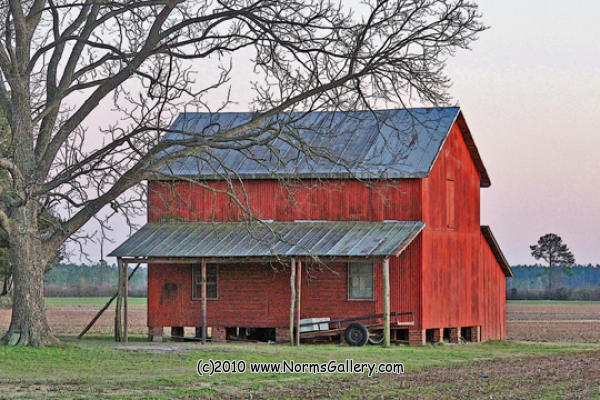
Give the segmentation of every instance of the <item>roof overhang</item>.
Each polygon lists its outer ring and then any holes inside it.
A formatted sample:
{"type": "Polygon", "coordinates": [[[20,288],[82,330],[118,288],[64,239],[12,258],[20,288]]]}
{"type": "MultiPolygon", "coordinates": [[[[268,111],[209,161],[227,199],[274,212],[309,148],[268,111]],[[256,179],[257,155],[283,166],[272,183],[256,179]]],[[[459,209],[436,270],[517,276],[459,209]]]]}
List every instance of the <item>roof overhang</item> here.
{"type": "Polygon", "coordinates": [[[263,261],[279,258],[304,257],[336,259],[365,258],[381,258],[399,255],[417,236],[423,230],[425,223],[418,221],[396,221],[374,222],[344,221],[310,221],[276,222],[252,221],[254,222],[198,222],[150,223],[144,226],[108,255],[140,262],[151,262],[147,260],[176,260],[180,262],[192,262],[199,259],[263,261]]]}
{"type": "Polygon", "coordinates": [[[500,265],[506,277],[512,277],[513,275],[512,271],[509,264],[500,248],[498,243],[495,238],[489,226],[483,225],[481,227],[481,231],[489,246],[496,259],[500,265]]]}
{"type": "Polygon", "coordinates": [[[474,164],[478,172],[480,179],[480,187],[486,188],[491,186],[491,181],[482,160],[477,147],[475,144],[473,137],[467,124],[462,111],[460,111],[458,115],[456,123],[457,123],[462,133],[463,139],[469,151],[474,164]]]}

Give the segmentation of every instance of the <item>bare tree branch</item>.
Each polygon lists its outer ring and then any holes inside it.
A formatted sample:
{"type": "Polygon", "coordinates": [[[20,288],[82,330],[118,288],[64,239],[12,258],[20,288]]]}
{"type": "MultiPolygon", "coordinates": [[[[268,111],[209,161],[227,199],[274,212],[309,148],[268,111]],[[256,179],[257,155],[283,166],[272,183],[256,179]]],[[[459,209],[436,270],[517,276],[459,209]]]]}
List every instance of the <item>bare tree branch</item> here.
{"type": "MultiPolygon", "coordinates": [[[[42,284],[39,272],[66,240],[97,240],[96,234],[82,229],[89,221],[99,226],[98,235],[110,233],[109,219],[119,216],[132,227],[146,200],[145,180],[168,176],[173,164],[187,160],[210,166],[223,186],[218,187],[192,176],[176,178],[229,197],[243,219],[255,218],[241,175],[222,158],[223,151],[232,151],[261,166],[284,186],[298,184],[275,174],[274,166],[308,160],[315,163],[327,162],[352,175],[356,172],[354,161],[318,143],[328,136],[340,134],[335,126],[309,127],[302,120],[313,111],[370,110],[372,116],[380,118],[375,109],[385,106],[401,107],[412,102],[439,105],[449,102],[449,79],[444,75],[445,60],[459,49],[466,49],[484,28],[476,4],[466,0],[366,0],[355,9],[334,0],[219,0],[199,2],[190,0],[79,0],[6,0],[0,6],[0,108],[7,119],[13,139],[0,154],[0,170],[8,179],[1,181],[0,214],[2,226],[20,226],[7,234],[18,277],[37,276],[38,283],[16,285],[19,289],[42,284]],[[233,107],[242,88],[232,87],[238,69],[249,65],[250,115],[238,124],[222,124],[214,116],[233,107]],[[205,112],[208,123],[200,130],[172,123],[186,118],[185,110],[205,112]],[[285,143],[287,154],[282,154],[276,143],[285,143]],[[35,253],[35,261],[25,259],[35,253]]],[[[24,341],[37,342],[42,337],[29,334],[47,330],[43,323],[22,335],[24,341]]],[[[20,294],[25,298],[39,298],[38,290],[20,294]]],[[[397,133],[410,143],[410,131],[397,133]]],[[[378,121],[380,127],[395,129],[384,120],[378,121]]]]}

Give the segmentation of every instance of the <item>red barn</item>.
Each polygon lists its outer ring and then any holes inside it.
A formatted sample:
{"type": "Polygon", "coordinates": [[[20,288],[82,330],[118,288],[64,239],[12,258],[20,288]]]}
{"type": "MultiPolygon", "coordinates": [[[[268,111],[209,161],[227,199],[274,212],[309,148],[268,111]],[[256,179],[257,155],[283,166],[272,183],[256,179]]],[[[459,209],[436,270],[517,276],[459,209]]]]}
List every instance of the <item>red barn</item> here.
{"type": "MultiPolygon", "coordinates": [[[[373,314],[402,313],[390,322],[391,340],[404,340],[416,345],[443,340],[481,341],[506,338],[505,278],[512,273],[489,227],[480,225],[480,188],[490,186],[490,180],[461,111],[457,108],[308,113],[300,119],[289,140],[277,139],[268,146],[216,150],[209,156],[190,157],[171,164],[167,170],[148,183],[148,223],[111,254],[125,262],[148,262],[148,322],[150,337],[162,334],[164,327],[171,327],[173,335],[181,335],[184,327],[203,327],[203,316],[214,340],[244,334],[279,340],[289,338],[292,291],[300,292],[294,298],[301,318],[343,319],[373,314]],[[290,266],[299,271],[300,285],[291,284],[290,266]],[[312,158],[299,148],[311,144],[312,158]],[[202,298],[203,276],[205,280],[205,315],[202,298]]],[[[184,114],[177,119],[172,130],[206,135],[244,123],[253,117],[249,113],[184,114]]]]}

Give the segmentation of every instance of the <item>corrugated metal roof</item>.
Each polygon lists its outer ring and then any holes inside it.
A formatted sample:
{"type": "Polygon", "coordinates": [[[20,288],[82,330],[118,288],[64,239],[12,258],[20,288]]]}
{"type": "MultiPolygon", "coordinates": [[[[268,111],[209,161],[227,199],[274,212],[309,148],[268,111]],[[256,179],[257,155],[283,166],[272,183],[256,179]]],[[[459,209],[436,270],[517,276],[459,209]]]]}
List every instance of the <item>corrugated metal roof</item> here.
{"type": "MultiPolygon", "coordinates": [[[[204,153],[172,162],[163,172],[172,176],[195,176],[205,179],[219,179],[236,174],[244,179],[272,179],[276,177],[315,178],[422,178],[428,175],[454,123],[460,115],[460,108],[424,108],[369,111],[339,112],[283,113],[272,118],[263,125],[275,129],[281,129],[280,136],[261,146],[240,139],[240,149],[212,149],[210,154],[204,153]],[[308,145],[315,150],[309,155],[304,151],[308,145]]],[[[181,113],[171,128],[179,133],[169,133],[163,138],[172,140],[185,139],[190,134],[204,136],[210,140],[214,139],[218,134],[251,121],[253,113],[181,113]]]]}
{"type": "Polygon", "coordinates": [[[108,256],[123,257],[167,257],[171,258],[190,257],[220,258],[255,257],[294,257],[303,256],[326,257],[361,257],[398,255],[421,231],[426,224],[418,221],[389,221],[385,222],[331,221],[297,221],[295,222],[227,222],[217,223],[199,222],[149,223],[144,226],[116,249],[108,256]]]}

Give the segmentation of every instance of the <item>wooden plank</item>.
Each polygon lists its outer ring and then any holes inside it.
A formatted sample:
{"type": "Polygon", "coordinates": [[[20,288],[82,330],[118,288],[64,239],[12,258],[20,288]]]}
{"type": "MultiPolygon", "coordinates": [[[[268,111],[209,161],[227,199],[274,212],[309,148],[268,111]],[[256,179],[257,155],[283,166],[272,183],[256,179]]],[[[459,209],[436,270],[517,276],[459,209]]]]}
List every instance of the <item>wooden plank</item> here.
{"type": "Polygon", "coordinates": [[[382,263],[383,273],[383,309],[384,307],[383,314],[384,324],[383,328],[384,332],[384,347],[390,347],[390,290],[389,267],[389,258],[385,258],[382,263]]]}
{"type": "Polygon", "coordinates": [[[290,308],[290,320],[289,324],[290,334],[290,344],[294,347],[294,325],[295,305],[296,293],[295,286],[296,262],[293,257],[291,261],[290,284],[291,291],[290,308]]]}
{"type": "MultiPolygon", "coordinates": [[[[327,321],[321,323],[337,324],[335,323],[353,322],[377,319],[382,319],[384,316],[383,312],[379,314],[375,314],[365,315],[354,317],[345,318],[327,321]]],[[[414,323],[414,313],[412,312],[390,312],[390,317],[410,316],[413,320],[409,323],[414,323]]],[[[317,324],[313,322],[308,322],[300,325],[303,326],[309,326],[317,324]]],[[[401,324],[399,321],[394,324],[401,324]]]]}
{"type": "Polygon", "coordinates": [[[340,334],[344,332],[345,328],[338,328],[340,329],[335,329],[324,331],[304,332],[301,334],[303,338],[323,337],[332,336],[340,334]]]}
{"type": "MultiPolygon", "coordinates": [[[[91,328],[100,317],[110,306],[117,296],[117,291],[110,299],[94,317],[90,322],[82,331],[78,336],[78,339],[82,339],[82,338],[91,328]]],[[[128,278],[130,280],[141,264],[138,263],[131,273],[128,278]]]]}
{"type": "MultiPolygon", "coordinates": [[[[321,331],[304,332],[301,334],[303,338],[326,337],[341,334],[345,331],[346,327],[338,328],[329,330],[321,331]]],[[[383,324],[379,323],[377,324],[369,324],[365,325],[370,332],[376,330],[383,329],[383,324]]]]}
{"type": "Polygon", "coordinates": [[[301,260],[297,260],[297,275],[296,279],[297,293],[297,298],[296,329],[296,346],[300,346],[300,324],[301,302],[301,285],[302,265],[301,260]]]}
{"type": "MultiPolygon", "coordinates": [[[[115,341],[120,342],[121,338],[122,327],[121,322],[122,297],[123,291],[122,278],[121,269],[119,266],[118,271],[117,298],[117,301],[115,309],[114,335],[115,341]]],[[[122,263],[122,259],[118,259],[118,266],[122,263]]]]}
{"type": "Polygon", "coordinates": [[[120,264],[120,269],[121,277],[123,284],[123,341],[128,343],[128,300],[129,286],[128,282],[127,275],[128,264],[121,261],[120,264]]]}
{"type": "Polygon", "coordinates": [[[202,344],[206,344],[207,334],[207,290],[206,286],[207,270],[207,265],[206,260],[203,259],[201,262],[201,270],[202,276],[201,285],[202,307],[202,344]]]}

